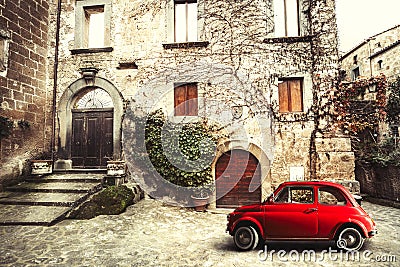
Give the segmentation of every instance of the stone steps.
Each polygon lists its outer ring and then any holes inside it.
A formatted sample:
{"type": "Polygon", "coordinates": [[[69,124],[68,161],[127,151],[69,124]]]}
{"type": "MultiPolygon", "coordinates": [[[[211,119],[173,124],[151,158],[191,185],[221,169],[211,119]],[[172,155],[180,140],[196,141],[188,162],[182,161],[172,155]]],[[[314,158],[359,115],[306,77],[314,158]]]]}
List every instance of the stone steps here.
{"type": "Polygon", "coordinates": [[[73,208],[77,206],[88,198],[92,194],[101,190],[102,188],[104,174],[89,174],[83,173],[60,173],[47,176],[32,177],[21,183],[14,186],[7,187],[5,191],[0,193],[0,225],[52,225],[65,218],[66,214],[73,208]]]}
{"type": "Polygon", "coordinates": [[[84,193],[57,193],[35,192],[16,192],[8,191],[10,192],[0,193],[0,204],[9,205],[23,205],[46,206],[58,206],[71,207],[78,201],[82,200],[83,201],[88,194],[84,193]]]}

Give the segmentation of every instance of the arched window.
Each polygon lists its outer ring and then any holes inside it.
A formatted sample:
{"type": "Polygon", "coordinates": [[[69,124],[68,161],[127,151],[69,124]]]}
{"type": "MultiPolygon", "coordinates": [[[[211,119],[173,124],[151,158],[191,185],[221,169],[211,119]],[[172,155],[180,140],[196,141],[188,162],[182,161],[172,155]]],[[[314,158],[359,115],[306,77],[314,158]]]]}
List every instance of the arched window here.
{"type": "Polygon", "coordinates": [[[109,108],[113,108],[113,103],[112,99],[108,93],[104,90],[99,88],[92,88],[90,89],[85,91],[85,93],[81,94],[76,100],[73,108],[76,109],[90,109],[109,108]]]}

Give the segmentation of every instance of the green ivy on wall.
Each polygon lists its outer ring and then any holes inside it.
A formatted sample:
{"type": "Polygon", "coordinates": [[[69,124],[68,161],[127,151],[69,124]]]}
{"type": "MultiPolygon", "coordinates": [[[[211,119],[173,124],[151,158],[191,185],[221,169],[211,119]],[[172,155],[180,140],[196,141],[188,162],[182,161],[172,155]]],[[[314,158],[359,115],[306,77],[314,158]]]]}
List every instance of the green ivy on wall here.
{"type": "Polygon", "coordinates": [[[211,164],[214,157],[216,140],[210,130],[205,123],[201,121],[182,124],[166,121],[162,110],[157,110],[148,117],[145,128],[145,141],[147,154],[155,170],[166,180],[176,185],[184,187],[199,187],[213,184],[213,179],[211,169],[211,164]]]}

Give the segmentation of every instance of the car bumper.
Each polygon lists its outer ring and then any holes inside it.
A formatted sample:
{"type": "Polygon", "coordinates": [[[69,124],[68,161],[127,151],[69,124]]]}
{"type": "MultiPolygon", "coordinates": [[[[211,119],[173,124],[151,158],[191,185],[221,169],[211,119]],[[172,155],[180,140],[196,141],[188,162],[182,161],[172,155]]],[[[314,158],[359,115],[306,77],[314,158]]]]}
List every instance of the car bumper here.
{"type": "Polygon", "coordinates": [[[368,232],[368,236],[371,237],[375,236],[378,232],[378,230],[376,229],[371,230],[373,231],[368,232]]]}

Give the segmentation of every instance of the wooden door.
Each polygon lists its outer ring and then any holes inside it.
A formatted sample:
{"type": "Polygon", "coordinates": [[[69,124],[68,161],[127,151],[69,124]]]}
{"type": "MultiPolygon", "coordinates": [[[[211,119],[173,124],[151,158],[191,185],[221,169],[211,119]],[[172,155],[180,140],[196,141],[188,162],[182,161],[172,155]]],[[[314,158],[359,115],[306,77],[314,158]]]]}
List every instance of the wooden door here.
{"type": "Polygon", "coordinates": [[[217,203],[217,207],[236,207],[249,204],[260,203],[261,199],[261,189],[260,185],[261,175],[261,171],[258,160],[249,152],[242,150],[232,150],[222,155],[219,159],[216,165],[216,183],[217,203]]]}
{"type": "Polygon", "coordinates": [[[107,159],[112,157],[113,153],[113,109],[88,109],[86,110],[80,109],[72,111],[72,132],[71,153],[71,157],[74,167],[83,168],[97,168],[106,166],[107,159]]]}

